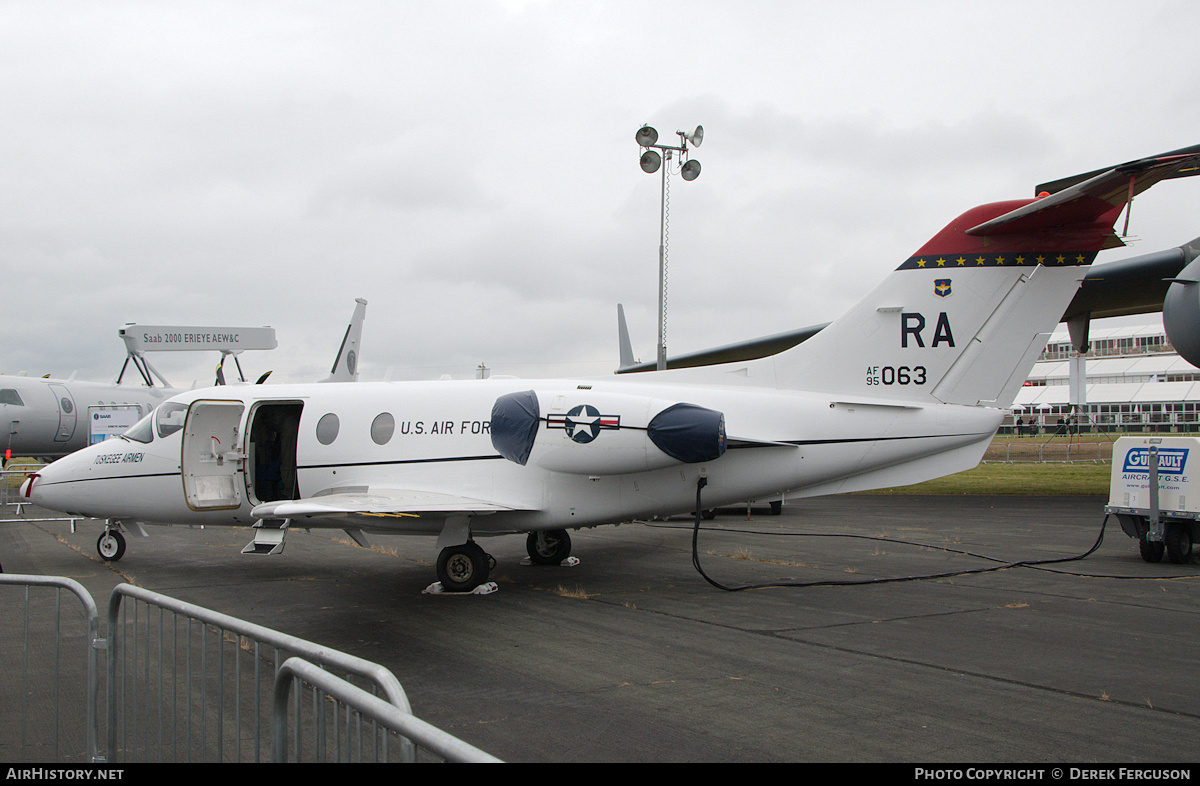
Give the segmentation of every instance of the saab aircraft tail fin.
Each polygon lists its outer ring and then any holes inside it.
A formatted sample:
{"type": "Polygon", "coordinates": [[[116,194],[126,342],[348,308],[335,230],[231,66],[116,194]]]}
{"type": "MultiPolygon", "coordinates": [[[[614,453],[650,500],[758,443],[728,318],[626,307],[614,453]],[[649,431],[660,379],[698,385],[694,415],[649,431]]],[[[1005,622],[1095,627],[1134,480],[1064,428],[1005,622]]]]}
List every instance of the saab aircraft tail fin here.
{"type": "Polygon", "coordinates": [[[618,374],[621,370],[629,368],[637,363],[632,347],[629,333],[622,304],[617,304],[618,322],[619,362],[618,374]]]}
{"type": "Polygon", "coordinates": [[[777,387],[866,396],[884,400],[1009,407],[1100,249],[1123,245],[1112,228],[1129,199],[1160,180],[1197,170],[1200,152],[1139,160],[1115,167],[1040,198],[990,204],[965,212],[917,251],[862,301],[806,342],[771,358],[777,387]]]}
{"type": "Polygon", "coordinates": [[[340,346],[329,377],[321,381],[326,382],[352,382],[357,380],[358,376],[357,364],[359,356],[363,324],[365,317],[366,300],[357,298],[355,309],[340,346]]]}

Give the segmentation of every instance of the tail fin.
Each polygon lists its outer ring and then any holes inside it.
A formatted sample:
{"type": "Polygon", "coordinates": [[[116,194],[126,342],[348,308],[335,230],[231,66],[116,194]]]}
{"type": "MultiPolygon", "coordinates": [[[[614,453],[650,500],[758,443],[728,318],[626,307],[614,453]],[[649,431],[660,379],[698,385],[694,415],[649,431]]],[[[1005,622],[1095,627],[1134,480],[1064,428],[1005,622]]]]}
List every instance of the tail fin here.
{"type": "Polygon", "coordinates": [[[362,329],[365,318],[365,308],[368,302],[358,297],[355,309],[340,346],[329,377],[321,381],[328,382],[349,382],[356,381],[358,377],[357,365],[359,357],[362,329]]]}
{"type": "Polygon", "coordinates": [[[618,316],[619,367],[618,371],[634,366],[637,362],[633,351],[622,304],[617,304],[618,316]]]}
{"type": "Polygon", "coordinates": [[[1053,329],[1074,297],[1088,267],[1101,249],[1124,245],[1111,229],[1129,199],[1160,180],[1196,168],[1200,153],[1146,159],[1115,167],[1048,196],[980,206],[963,214],[909,258],[867,297],[808,341],[774,357],[775,383],[781,387],[910,402],[932,402],[1009,407],[1053,329]]]}

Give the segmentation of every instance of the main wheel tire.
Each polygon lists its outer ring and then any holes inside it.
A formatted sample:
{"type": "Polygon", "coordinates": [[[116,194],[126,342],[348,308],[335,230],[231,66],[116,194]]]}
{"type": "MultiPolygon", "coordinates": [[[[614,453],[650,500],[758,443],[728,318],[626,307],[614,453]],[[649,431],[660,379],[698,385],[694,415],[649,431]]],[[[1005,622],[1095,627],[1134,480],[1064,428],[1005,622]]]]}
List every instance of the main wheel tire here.
{"type": "Polygon", "coordinates": [[[1139,540],[1139,547],[1141,555],[1144,561],[1151,563],[1156,563],[1161,561],[1164,553],[1164,545],[1162,541],[1150,541],[1147,536],[1143,535],[1139,540]]]}
{"type": "Polygon", "coordinates": [[[444,548],[439,555],[437,566],[438,578],[445,590],[453,592],[469,592],[485,582],[489,573],[489,557],[475,542],[471,541],[465,544],[444,548]]]}
{"type": "Polygon", "coordinates": [[[1169,561],[1176,564],[1185,564],[1191,562],[1192,550],[1192,540],[1189,525],[1185,524],[1175,524],[1168,526],[1164,535],[1164,544],[1169,561]]]}
{"type": "Polygon", "coordinates": [[[125,551],[126,545],[123,535],[119,532],[115,530],[107,530],[100,535],[97,544],[97,550],[100,557],[107,562],[112,562],[120,560],[125,551]]]}
{"type": "Polygon", "coordinates": [[[550,530],[530,533],[527,538],[527,552],[532,562],[539,565],[558,565],[570,555],[571,547],[570,537],[566,530],[550,530]]]}

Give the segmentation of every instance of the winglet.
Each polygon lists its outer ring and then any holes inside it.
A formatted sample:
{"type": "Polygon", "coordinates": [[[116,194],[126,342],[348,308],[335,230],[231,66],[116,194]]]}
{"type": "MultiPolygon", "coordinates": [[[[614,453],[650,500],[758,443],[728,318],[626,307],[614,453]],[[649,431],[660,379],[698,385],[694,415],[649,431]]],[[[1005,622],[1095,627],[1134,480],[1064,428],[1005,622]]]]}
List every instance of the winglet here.
{"type": "Polygon", "coordinates": [[[347,328],[341,344],[329,377],[323,382],[352,382],[357,380],[358,376],[357,366],[360,348],[363,323],[365,319],[366,300],[358,298],[352,318],[347,328]]]}

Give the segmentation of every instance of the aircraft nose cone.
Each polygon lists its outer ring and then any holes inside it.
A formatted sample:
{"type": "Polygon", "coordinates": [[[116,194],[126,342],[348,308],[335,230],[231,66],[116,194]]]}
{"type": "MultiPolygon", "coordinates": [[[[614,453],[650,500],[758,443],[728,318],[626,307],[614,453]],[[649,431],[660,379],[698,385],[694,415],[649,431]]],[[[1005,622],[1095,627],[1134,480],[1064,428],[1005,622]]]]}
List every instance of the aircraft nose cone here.
{"type": "Polygon", "coordinates": [[[31,494],[35,479],[36,479],[40,476],[36,473],[31,473],[21,484],[19,492],[20,499],[31,499],[31,494]]]}
{"type": "Polygon", "coordinates": [[[62,474],[60,468],[53,465],[48,465],[29,475],[22,483],[19,490],[20,497],[19,501],[35,505],[52,510],[62,511],[63,507],[59,504],[58,495],[53,492],[54,483],[53,478],[62,474]]]}

